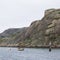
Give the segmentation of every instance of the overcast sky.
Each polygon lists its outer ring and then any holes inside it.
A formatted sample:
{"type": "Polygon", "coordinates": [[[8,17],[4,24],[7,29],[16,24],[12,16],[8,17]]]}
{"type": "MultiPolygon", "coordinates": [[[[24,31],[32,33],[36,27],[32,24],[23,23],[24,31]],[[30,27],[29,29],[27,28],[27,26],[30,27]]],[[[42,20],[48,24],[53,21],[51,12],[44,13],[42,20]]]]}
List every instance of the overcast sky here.
{"type": "Polygon", "coordinates": [[[43,16],[44,14],[44,10],[52,8],[60,8],[60,0],[0,0],[0,32],[4,31],[5,29],[12,28],[18,28],[25,27],[30,25],[32,21],[36,20],[40,20],[43,16]]]}

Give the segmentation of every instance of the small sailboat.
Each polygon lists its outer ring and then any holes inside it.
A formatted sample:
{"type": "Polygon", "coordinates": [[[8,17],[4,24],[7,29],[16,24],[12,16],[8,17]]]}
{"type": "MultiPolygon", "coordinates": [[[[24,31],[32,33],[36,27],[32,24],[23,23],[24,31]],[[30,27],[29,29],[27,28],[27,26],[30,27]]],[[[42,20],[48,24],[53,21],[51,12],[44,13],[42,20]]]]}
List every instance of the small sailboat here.
{"type": "Polygon", "coordinates": [[[51,53],[51,41],[49,44],[49,50],[51,53]]]}
{"type": "Polygon", "coordinates": [[[51,51],[51,47],[50,46],[49,51],[51,51]]]}

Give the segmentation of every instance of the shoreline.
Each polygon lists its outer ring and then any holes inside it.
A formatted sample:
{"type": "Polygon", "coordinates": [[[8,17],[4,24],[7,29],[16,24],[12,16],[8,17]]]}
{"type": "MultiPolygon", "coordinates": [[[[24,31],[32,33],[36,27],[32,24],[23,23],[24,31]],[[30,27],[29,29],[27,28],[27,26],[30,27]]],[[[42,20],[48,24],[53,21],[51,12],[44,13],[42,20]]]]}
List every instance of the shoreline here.
{"type": "MultiPolygon", "coordinates": [[[[30,47],[24,46],[0,46],[1,47],[7,47],[18,48],[49,48],[49,46],[28,46],[30,47]]],[[[50,47],[54,49],[57,48],[58,49],[59,48],[60,50],[60,46],[55,47],[55,46],[50,47]]]]}

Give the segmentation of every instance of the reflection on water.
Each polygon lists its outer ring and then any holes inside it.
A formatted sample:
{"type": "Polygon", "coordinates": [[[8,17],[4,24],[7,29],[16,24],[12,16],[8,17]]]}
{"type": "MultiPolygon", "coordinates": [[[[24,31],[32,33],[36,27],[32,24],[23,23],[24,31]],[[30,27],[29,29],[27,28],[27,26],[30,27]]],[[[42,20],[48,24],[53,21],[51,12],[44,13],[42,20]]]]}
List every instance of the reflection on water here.
{"type": "Polygon", "coordinates": [[[24,51],[20,51],[19,49],[19,52],[17,48],[12,48],[0,47],[0,60],[60,60],[60,49],[52,49],[51,53],[50,51],[49,53],[49,49],[39,49],[29,48],[25,48],[24,51]]]}

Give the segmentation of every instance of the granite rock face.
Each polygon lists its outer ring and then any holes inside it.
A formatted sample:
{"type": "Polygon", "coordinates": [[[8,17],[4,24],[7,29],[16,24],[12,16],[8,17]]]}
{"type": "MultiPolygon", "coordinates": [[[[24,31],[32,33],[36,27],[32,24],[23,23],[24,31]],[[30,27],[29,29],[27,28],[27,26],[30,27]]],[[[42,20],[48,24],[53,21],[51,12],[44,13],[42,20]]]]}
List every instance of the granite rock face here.
{"type": "Polygon", "coordinates": [[[25,28],[19,29],[11,29],[13,30],[9,29],[0,34],[0,41],[1,45],[0,43],[1,47],[3,44],[6,44],[6,46],[19,46],[24,47],[22,46],[27,47],[35,47],[48,46],[50,41],[51,43],[52,41],[52,46],[60,46],[60,9],[50,9],[46,10],[44,15],[46,15],[40,20],[39,20],[32,22],[30,26],[25,28]]]}

